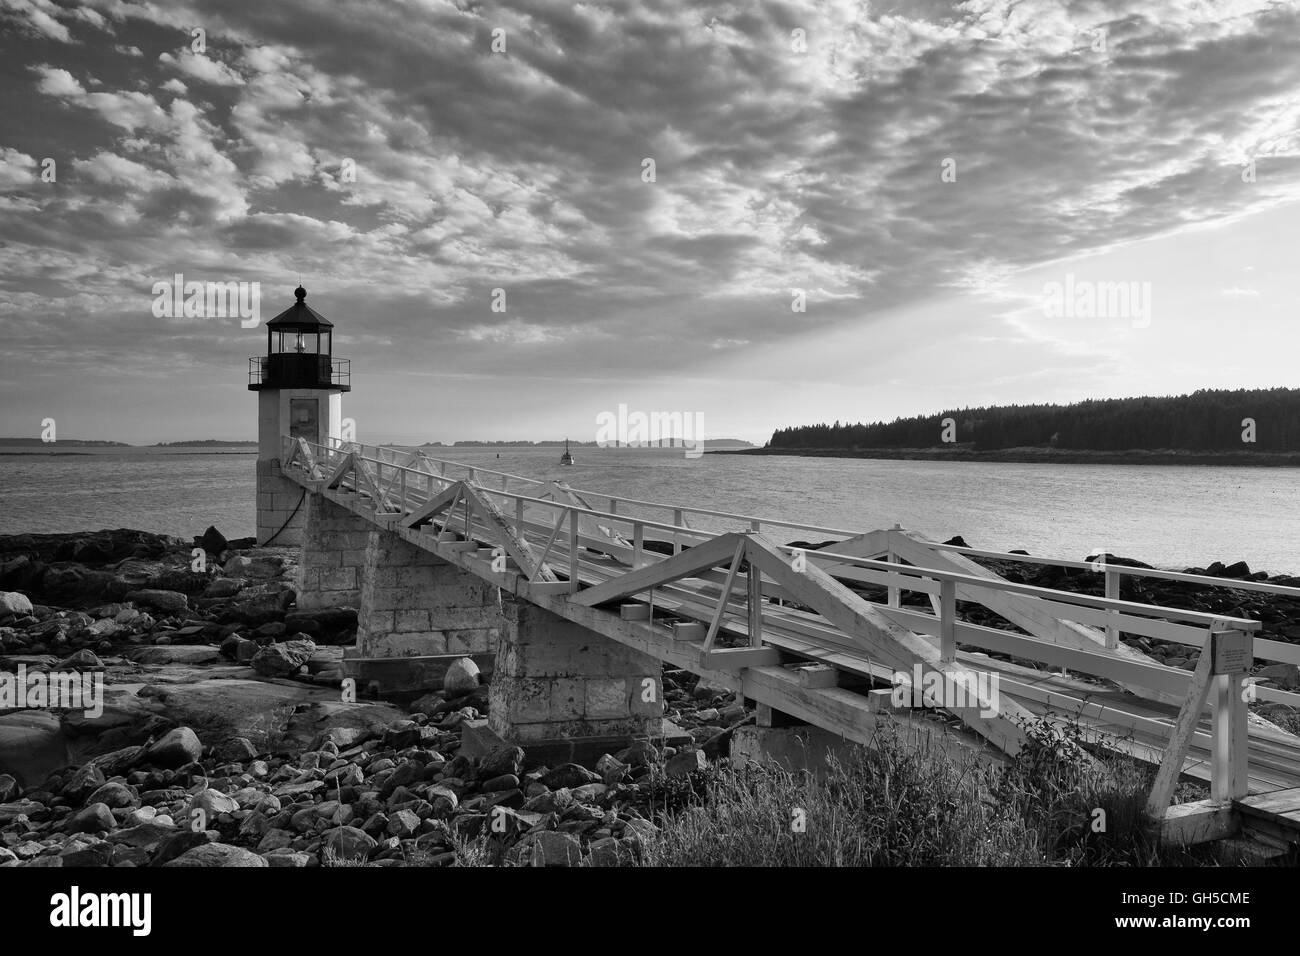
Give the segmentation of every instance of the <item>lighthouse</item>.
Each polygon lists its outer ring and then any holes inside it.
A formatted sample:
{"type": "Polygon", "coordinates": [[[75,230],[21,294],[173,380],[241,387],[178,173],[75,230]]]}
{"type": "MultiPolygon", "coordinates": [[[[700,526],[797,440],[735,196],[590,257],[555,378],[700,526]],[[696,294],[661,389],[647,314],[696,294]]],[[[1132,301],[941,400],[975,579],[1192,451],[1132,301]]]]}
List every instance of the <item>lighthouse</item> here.
{"type": "Polygon", "coordinates": [[[267,323],[267,354],[249,359],[249,389],[258,393],[257,538],[259,545],[301,546],[306,509],[304,489],[284,477],[281,468],[285,437],[302,438],[316,445],[328,445],[341,437],[342,394],[350,390],[350,361],[332,356],[333,324],[305,303],[306,291],[301,285],[294,291],[296,302],[267,323]]]}

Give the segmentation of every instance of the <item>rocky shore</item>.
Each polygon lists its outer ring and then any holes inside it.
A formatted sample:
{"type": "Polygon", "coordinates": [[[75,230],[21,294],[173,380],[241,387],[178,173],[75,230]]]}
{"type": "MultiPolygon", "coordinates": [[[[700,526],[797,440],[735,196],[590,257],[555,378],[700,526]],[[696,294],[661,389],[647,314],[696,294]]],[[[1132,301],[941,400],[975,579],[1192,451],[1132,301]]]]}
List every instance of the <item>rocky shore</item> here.
{"type": "MultiPolygon", "coordinates": [[[[255,547],[251,540],[228,541],[211,529],[194,542],[128,530],[72,535],[0,535],[0,676],[72,671],[103,676],[104,696],[100,713],[45,707],[0,708],[0,866],[99,866],[544,865],[624,865],[635,862],[656,830],[656,813],[688,796],[706,762],[725,756],[732,733],[754,717],[728,693],[678,669],[664,673],[665,715],[686,731],[694,745],[658,748],[644,741],[585,766],[525,767],[523,751],[509,746],[475,759],[461,754],[461,726],[487,714],[487,688],[468,658],[451,667],[442,688],[407,705],[352,699],[341,693],[343,647],[355,639],[356,613],[349,608],[301,613],[295,608],[296,549],[255,547]]],[[[1126,577],[1122,598],[1258,618],[1270,639],[1300,643],[1300,602],[1271,595],[1126,577]]],[[[1011,580],[1096,594],[1096,574],[1005,562],[992,565],[1011,580]]],[[[1292,665],[1273,665],[1256,675],[1275,686],[1300,690],[1300,676],[1292,665]]],[[[1172,666],[1194,666],[1183,647],[1134,642],[1172,666]]],[[[1190,570],[1261,580],[1242,564],[1190,570]]],[[[961,605],[968,620],[1007,626],[979,607],[961,605]]],[[[1278,575],[1267,580],[1300,586],[1300,580],[1278,575]]]]}
{"type": "Polygon", "coordinates": [[[0,536],[0,673],[74,671],[104,675],[102,714],[39,707],[0,711],[0,866],[256,866],[513,864],[518,865],[625,865],[636,861],[644,840],[655,832],[651,808],[686,786],[706,754],[721,754],[733,728],[753,718],[725,692],[672,669],[663,676],[667,713],[700,747],[677,750],[642,743],[603,757],[593,766],[525,767],[523,751],[509,746],[473,760],[460,754],[460,725],[487,714],[487,689],[468,658],[449,669],[443,688],[402,707],[383,701],[347,701],[340,692],[342,649],[355,637],[356,613],[350,609],[298,613],[293,604],[296,549],[256,548],[251,540],[227,541],[213,529],[194,542],[128,530],[76,535],[0,536]],[[203,570],[195,570],[194,547],[203,548],[203,570]]]}

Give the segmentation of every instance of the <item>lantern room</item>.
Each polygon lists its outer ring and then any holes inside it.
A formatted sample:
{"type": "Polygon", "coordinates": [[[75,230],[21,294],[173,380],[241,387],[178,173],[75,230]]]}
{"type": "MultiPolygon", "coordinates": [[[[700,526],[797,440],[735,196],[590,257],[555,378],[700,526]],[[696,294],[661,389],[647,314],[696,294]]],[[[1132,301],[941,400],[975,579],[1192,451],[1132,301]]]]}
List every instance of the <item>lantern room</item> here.
{"type": "Polygon", "coordinates": [[[250,359],[249,390],[300,388],[327,388],[350,392],[350,362],[332,357],[333,324],[305,303],[306,290],[300,286],[295,291],[296,303],[272,319],[267,325],[267,355],[250,359]]]}

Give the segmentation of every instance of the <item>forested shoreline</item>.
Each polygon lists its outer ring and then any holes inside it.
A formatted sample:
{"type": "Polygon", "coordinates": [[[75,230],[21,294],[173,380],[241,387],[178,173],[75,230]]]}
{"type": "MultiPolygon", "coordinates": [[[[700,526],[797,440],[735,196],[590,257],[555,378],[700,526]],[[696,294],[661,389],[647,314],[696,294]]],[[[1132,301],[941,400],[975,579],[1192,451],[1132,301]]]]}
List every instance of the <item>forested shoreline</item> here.
{"type": "MultiPolygon", "coordinates": [[[[1189,395],[1092,400],[1066,405],[1014,405],[953,409],[886,422],[818,424],[777,429],[764,449],[771,453],[914,451],[932,449],[950,457],[1008,450],[1029,454],[1036,452],[1104,452],[1130,454],[1158,453],[1158,457],[1180,458],[1180,453],[1205,453],[1249,461],[1253,458],[1300,453],[1300,389],[1199,390],[1189,395]]],[[[1286,460],[1260,463],[1292,463],[1286,460]]]]}

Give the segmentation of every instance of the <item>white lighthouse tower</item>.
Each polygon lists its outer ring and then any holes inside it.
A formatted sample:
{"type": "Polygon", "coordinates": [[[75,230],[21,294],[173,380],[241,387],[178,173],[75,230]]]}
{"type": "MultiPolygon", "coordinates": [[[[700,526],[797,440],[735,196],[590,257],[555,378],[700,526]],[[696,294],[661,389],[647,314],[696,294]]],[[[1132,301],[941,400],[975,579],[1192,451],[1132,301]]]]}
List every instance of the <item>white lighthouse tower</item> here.
{"type": "Polygon", "coordinates": [[[285,436],[300,437],[322,446],[341,437],[342,394],[350,390],[350,361],[332,358],[333,324],[305,303],[306,290],[300,286],[295,291],[296,303],[267,323],[267,355],[250,359],[249,389],[258,392],[257,543],[291,546],[301,545],[306,511],[303,488],[285,478],[280,470],[285,436]]]}

